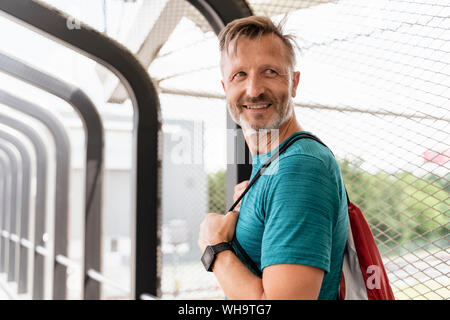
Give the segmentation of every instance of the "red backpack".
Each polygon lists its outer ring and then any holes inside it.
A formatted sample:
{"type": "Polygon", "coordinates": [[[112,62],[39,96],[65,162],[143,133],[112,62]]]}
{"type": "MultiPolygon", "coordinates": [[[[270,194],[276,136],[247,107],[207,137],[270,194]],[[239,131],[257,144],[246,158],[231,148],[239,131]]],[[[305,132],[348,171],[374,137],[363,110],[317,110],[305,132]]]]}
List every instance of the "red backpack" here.
{"type": "Polygon", "coordinates": [[[345,248],[339,294],[339,300],[395,300],[385,268],[380,254],[370,228],[361,211],[357,206],[348,200],[349,228],[347,242],[345,248]]]}
{"type": "MultiPolygon", "coordinates": [[[[338,300],[395,300],[382,259],[369,226],[360,209],[353,203],[349,199],[347,194],[349,221],[348,236],[344,253],[344,257],[340,284],[338,296],[338,300]]],[[[296,141],[305,138],[313,139],[326,147],[326,145],[317,138],[307,133],[302,132],[291,137],[278,151],[274,153],[255,175],[243,192],[230,208],[228,212],[233,210],[255,182],[263,173],[270,164],[274,160],[292,144],[296,141]]],[[[256,264],[248,255],[237,240],[236,235],[234,235],[233,241],[247,263],[260,278],[262,274],[256,264]]]]}

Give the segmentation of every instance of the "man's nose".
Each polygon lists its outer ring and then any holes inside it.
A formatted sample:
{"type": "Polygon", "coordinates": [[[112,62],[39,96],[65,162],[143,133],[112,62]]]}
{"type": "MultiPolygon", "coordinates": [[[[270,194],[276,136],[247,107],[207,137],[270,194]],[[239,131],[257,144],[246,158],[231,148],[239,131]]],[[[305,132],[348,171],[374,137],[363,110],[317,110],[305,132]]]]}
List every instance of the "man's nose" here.
{"type": "Polygon", "coordinates": [[[256,75],[249,75],[247,79],[246,89],[246,93],[248,97],[252,98],[256,98],[260,96],[264,91],[264,87],[263,83],[260,78],[256,75]]]}

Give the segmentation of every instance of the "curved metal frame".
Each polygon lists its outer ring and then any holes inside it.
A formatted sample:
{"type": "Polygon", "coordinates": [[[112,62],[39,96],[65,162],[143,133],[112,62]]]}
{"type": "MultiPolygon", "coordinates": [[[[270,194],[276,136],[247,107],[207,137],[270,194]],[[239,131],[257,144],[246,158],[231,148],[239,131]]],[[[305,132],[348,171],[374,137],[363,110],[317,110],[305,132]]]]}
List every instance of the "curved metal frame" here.
{"type": "MultiPolygon", "coordinates": [[[[134,237],[135,241],[132,251],[132,262],[134,259],[134,267],[132,271],[132,290],[134,297],[139,299],[143,293],[160,296],[160,261],[159,257],[160,235],[158,231],[160,223],[160,185],[159,176],[161,156],[158,146],[159,134],[161,126],[158,94],[147,73],[132,53],[119,44],[81,22],[79,29],[69,30],[66,24],[68,16],[35,1],[25,0],[1,0],[0,9],[17,21],[23,23],[27,26],[72,48],[98,62],[110,70],[121,80],[128,92],[134,109],[134,137],[133,160],[136,164],[134,175],[135,181],[135,203],[136,215],[134,223],[134,237]]],[[[97,294],[91,295],[87,293],[84,298],[98,298],[97,294]]]]}
{"type": "Polygon", "coordinates": [[[19,60],[6,55],[0,52],[0,70],[35,86],[54,95],[70,104],[79,114],[83,123],[86,137],[85,198],[85,218],[84,260],[83,295],[88,299],[98,299],[100,295],[100,287],[98,282],[91,279],[88,275],[89,270],[101,271],[101,246],[102,224],[102,202],[104,137],[102,121],[95,106],[86,94],[80,89],[70,84],[47,73],[37,69],[19,60]]]}
{"type": "Polygon", "coordinates": [[[190,3],[204,16],[216,34],[219,34],[225,25],[232,21],[236,19],[241,18],[248,16],[253,15],[250,8],[247,3],[243,0],[230,0],[226,1],[220,0],[186,0],[190,3]]]}
{"type": "Polygon", "coordinates": [[[19,161],[16,156],[11,150],[10,147],[3,143],[8,141],[6,141],[0,138],[0,150],[2,151],[0,154],[0,158],[5,168],[9,170],[5,171],[5,172],[9,173],[8,178],[8,187],[4,192],[6,200],[3,205],[3,213],[1,217],[0,252],[0,273],[6,273],[8,270],[6,259],[7,249],[9,245],[9,216],[13,208],[15,208],[14,204],[16,197],[15,188],[17,191],[17,180],[19,161]],[[4,161],[2,156],[4,155],[8,162],[8,166],[4,161]]]}
{"type": "MultiPolygon", "coordinates": [[[[0,155],[0,182],[1,186],[0,199],[0,249],[2,240],[1,232],[3,227],[2,223],[2,219],[3,215],[6,210],[5,208],[8,198],[5,194],[6,190],[7,190],[8,174],[9,170],[6,170],[6,167],[5,160],[1,154],[0,155]]],[[[0,269],[1,271],[1,266],[0,269]]]]}
{"type": "Polygon", "coordinates": [[[37,131],[24,122],[17,120],[0,112],[0,123],[4,124],[24,134],[31,142],[35,150],[37,166],[36,169],[36,182],[38,187],[36,189],[36,204],[34,232],[34,241],[35,249],[34,256],[33,293],[32,295],[33,299],[41,300],[44,299],[44,279],[45,275],[44,268],[46,254],[45,241],[44,237],[47,211],[46,201],[48,184],[47,186],[48,159],[45,144],[37,131]]]}
{"type": "MultiPolygon", "coordinates": [[[[0,167],[2,175],[1,178],[2,189],[1,190],[0,215],[0,251],[1,249],[0,255],[5,253],[5,244],[3,238],[4,238],[2,234],[5,226],[4,225],[3,218],[6,214],[7,210],[10,210],[8,205],[10,201],[10,197],[8,195],[10,188],[10,179],[11,171],[9,168],[9,159],[4,152],[0,152],[0,167]]],[[[4,272],[2,261],[5,260],[0,258],[0,273],[4,272]]]]}
{"type": "Polygon", "coordinates": [[[21,197],[19,177],[22,176],[21,171],[21,159],[17,157],[9,147],[2,145],[0,148],[9,156],[13,177],[11,187],[11,194],[10,192],[11,200],[9,210],[5,218],[4,225],[5,227],[3,231],[6,231],[8,235],[4,234],[4,236],[8,239],[7,244],[7,259],[5,254],[2,255],[3,270],[5,270],[7,274],[7,281],[17,281],[16,272],[16,253],[17,241],[13,241],[17,239],[17,226],[16,222],[17,218],[20,214],[20,203],[21,197]]]}
{"type": "Polygon", "coordinates": [[[48,128],[54,139],[56,155],[56,176],[54,238],[53,285],[53,299],[61,300],[66,298],[66,278],[67,266],[57,262],[58,258],[67,258],[67,245],[68,241],[67,237],[68,225],[68,196],[69,190],[71,151],[69,138],[62,124],[58,119],[45,109],[35,104],[8,93],[0,88],[0,103],[7,105],[40,121],[48,128]]]}
{"type": "Polygon", "coordinates": [[[15,271],[16,254],[16,248],[20,240],[23,236],[22,221],[28,227],[29,208],[31,164],[29,152],[24,143],[18,138],[0,128],[0,149],[6,153],[9,159],[11,171],[11,183],[9,191],[10,199],[8,210],[5,210],[2,219],[2,237],[9,240],[8,242],[2,241],[0,263],[3,272],[7,272],[7,277],[8,281],[16,281],[20,283],[20,287],[27,284],[27,273],[20,272],[28,269],[28,262],[27,249],[20,245],[20,253],[19,260],[26,256],[19,264],[19,274],[17,275],[15,271]],[[21,218],[20,236],[16,220],[19,215],[21,218]],[[8,248],[9,262],[7,267],[6,263],[5,255],[6,247],[8,248]],[[16,156],[11,149],[11,145],[19,152],[16,156]],[[17,206],[21,202],[22,206],[21,212],[17,206]],[[7,238],[4,232],[5,230],[8,234],[7,238]]]}
{"type": "Polygon", "coordinates": [[[20,251],[18,277],[18,293],[24,293],[27,291],[28,283],[28,250],[32,248],[26,243],[32,243],[29,241],[30,235],[30,227],[29,223],[31,192],[31,177],[32,173],[31,168],[31,158],[29,151],[20,139],[6,131],[0,130],[0,138],[12,144],[19,152],[21,159],[22,180],[21,183],[21,200],[20,237],[20,251]]]}

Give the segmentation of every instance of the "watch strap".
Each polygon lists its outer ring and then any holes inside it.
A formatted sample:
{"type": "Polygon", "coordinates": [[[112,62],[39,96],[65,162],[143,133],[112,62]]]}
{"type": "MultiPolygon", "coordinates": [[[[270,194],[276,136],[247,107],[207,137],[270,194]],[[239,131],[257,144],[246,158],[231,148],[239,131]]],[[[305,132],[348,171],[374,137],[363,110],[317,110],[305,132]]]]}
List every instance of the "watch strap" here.
{"type": "Polygon", "coordinates": [[[216,255],[221,252],[226,250],[230,250],[234,251],[232,246],[230,242],[223,242],[215,245],[211,246],[214,252],[214,255],[216,255]]]}
{"type": "Polygon", "coordinates": [[[235,253],[234,249],[231,243],[229,242],[223,242],[212,246],[207,246],[201,259],[207,271],[212,272],[212,267],[215,261],[216,257],[217,254],[221,252],[226,250],[230,250],[234,253],[235,253]]]}

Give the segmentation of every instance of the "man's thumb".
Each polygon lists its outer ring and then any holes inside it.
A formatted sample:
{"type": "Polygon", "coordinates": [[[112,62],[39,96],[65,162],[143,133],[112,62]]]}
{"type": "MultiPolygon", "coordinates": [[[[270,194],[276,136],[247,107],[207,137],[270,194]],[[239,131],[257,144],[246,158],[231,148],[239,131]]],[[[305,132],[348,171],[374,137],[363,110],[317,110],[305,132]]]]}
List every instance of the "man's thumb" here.
{"type": "Polygon", "coordinates": [[[234,222],[236,222],[239,216],[239,211],[235,210],[231,211],[229,211],[227,215],[227,218],[230,219],[234,220],[234,222]]]}

